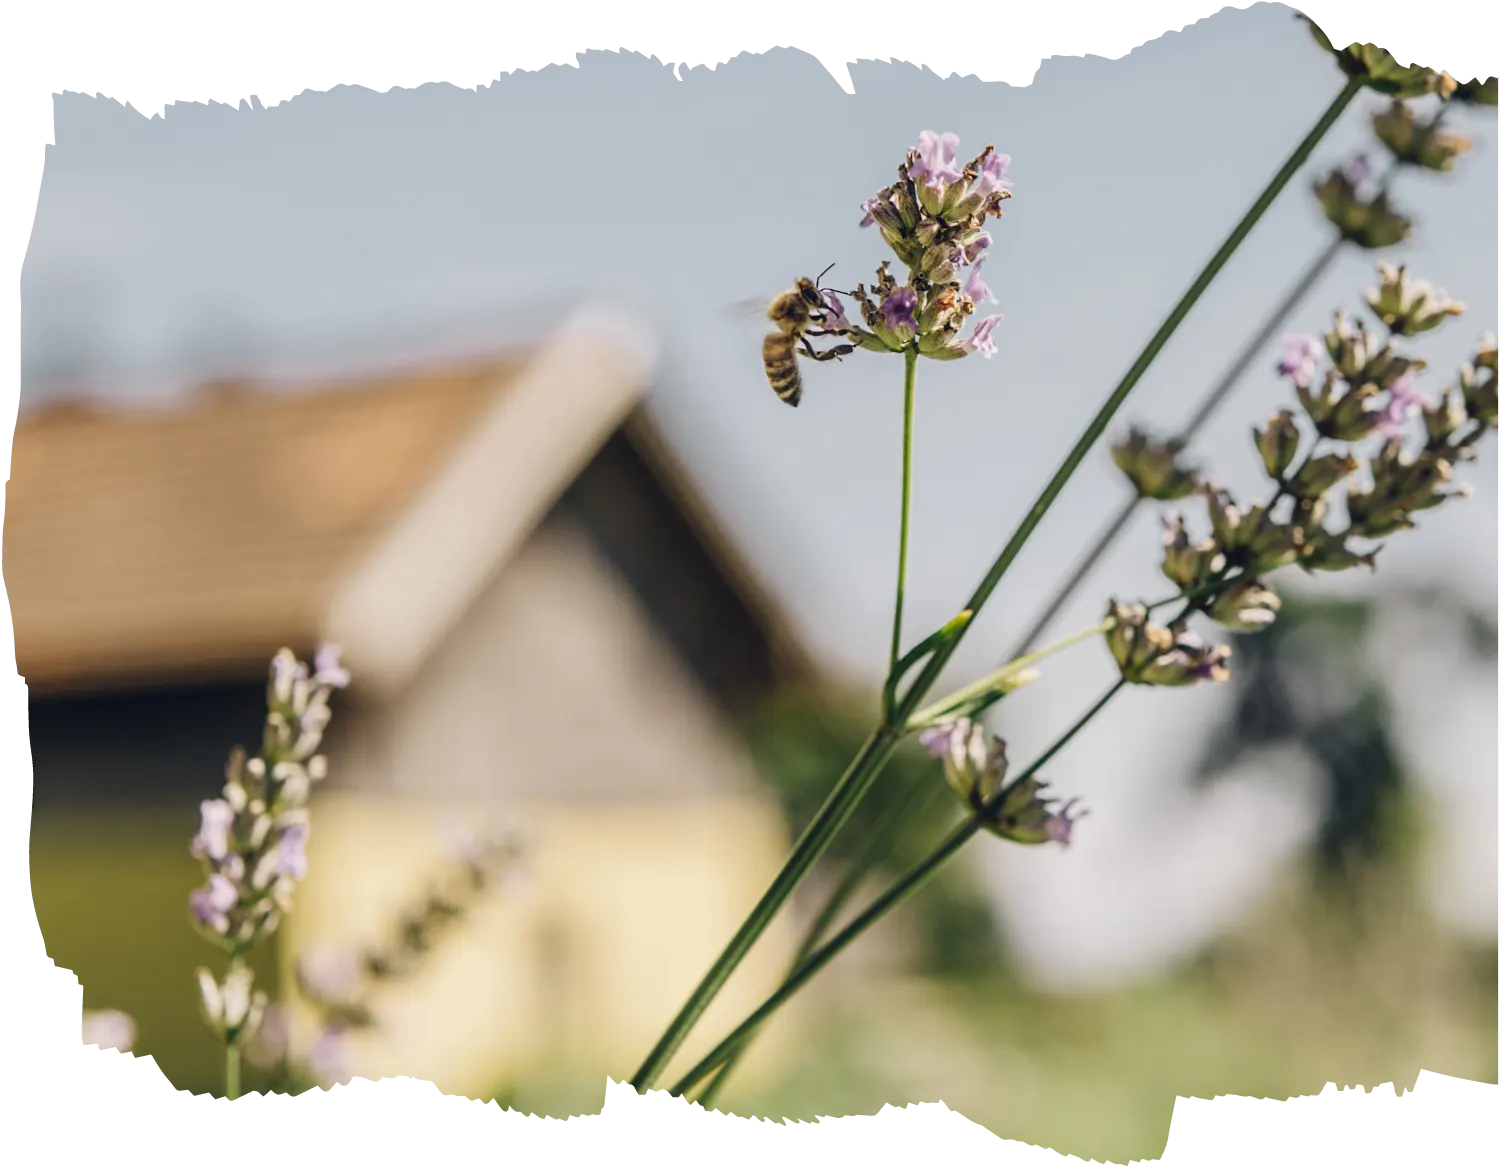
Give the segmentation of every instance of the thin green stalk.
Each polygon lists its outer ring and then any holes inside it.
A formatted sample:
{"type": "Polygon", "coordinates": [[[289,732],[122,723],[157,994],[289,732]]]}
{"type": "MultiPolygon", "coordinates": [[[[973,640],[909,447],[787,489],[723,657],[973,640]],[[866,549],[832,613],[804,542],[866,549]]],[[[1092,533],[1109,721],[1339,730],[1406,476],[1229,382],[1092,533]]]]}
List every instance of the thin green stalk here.
{"type": "MultiPolygon", "coordinates": [[[[650,1087],[732,973],[849,816],[892,751],[907,717],[930,689],[957,648],[970,624],[965,624],[935,651],[900,703],[894,725],[881,724],[872,733],[801,836],[780,872],[652,1049],[630,1082],[638,1092],[650,1087]]],[[[977,615],[1060,492],[1161,349],[1221,269],[1356,94],[1361,84],[1351,78],[1229,235],[1141,353],[1037,499],[965,607],[977,615]]]]}
{"type": "MultiPolygon", "coordinates": [[[[1172,442],[1180,450],[1189,444],[1247,372],[1255,357],[1282,327],[1329,268],[1346,243],[1341,235],[1335,235],[1292,286],[1250,341],[1245,344],[1172,442]]],[[[1027,652],[1045,631],[1093,568],[1118,538],[1144,498],[1137,494],[1126,501],[1079,559],[1070,574],[1045,608],[1031,623],[1008,655],[1013,658],[1027,652]]],[[[1394,177],[1403,167],[1398,163],[1389,167],[1378,194],[1388,194],[1394,177]]],[[[1438,125],[1448,109],[1444,107],[1433,117],[1432,126],[1438,125]]]]}
{"type": "Polygon", "coordinates": [[[672,1095],[682,1095],[725,1059],[799,989],[855,939],[918,889],[925,881],[983,827],[986,817],[1019,783],[1035,775],[1107,705],[1126,683],[1121,677],[1040,756],[986,804],[984,813],[973,815],[954,831],[925,859],[883,893],[869,907],[796,967],[771,996],[671,1088],[672,1095]]]}
{"type": "Polygon", "coordinates": [[[902,453],[902,479],[898,568],[889,669],[893,676],[901,655],[902,623],[906,583],[910,498],[912,441],[916,368],[918,353],[913,344],[905,353],[903,442],[902,453]]]}
{"type": "Polygon", "coordinates": [[[226,1097],[230,1100],[236,1099],[239,1095],[241,1087],[241,1053],[239,1043],[237,1041],[227,1043],[225,1049],[225,1083],[226,1097]]]}
{"type": "MultiPolygon", "coordinates": [[[[788,975],[801,965],[815,949],[839,914],[888,851],[890,845],[912,816],[920,817],[936,798],[948,794],[941,785],[927,781],[923,776],[911,785],[904,798],[891,803],[877,823],[867,844],[858,857],[848,868],[808,928],[793,958],[788,975]]],[[[696,1101],[708,1109],[721,1091],[729,1075],[741,1059],[753,1038],[746,1039],[720,1067],[712,1080],[696,1101]]]]}
{"type": "MultiPolygon", "coordinates": [[[[1317,122],[1284,163],[1186,291],[1101,408],[1041,494],[964,608],[977,612],[988,599],[1044,515],[1160,351],[1220,271],[1361,88],[1359,79],[1350,78],[1317,122]]],[[[898,712],[907,714],[937,677],[971,625],[971,621],[934,652],[898,712]]]]}

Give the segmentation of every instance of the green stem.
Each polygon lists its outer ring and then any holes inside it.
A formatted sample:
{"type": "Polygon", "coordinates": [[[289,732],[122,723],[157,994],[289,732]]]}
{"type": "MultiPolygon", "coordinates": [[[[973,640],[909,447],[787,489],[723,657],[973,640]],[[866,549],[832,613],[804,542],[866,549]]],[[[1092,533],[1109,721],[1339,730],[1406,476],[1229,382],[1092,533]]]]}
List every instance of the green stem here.
{"type": "MultiPolygon", "coordinates": [[[[1358,92],[1362,82],[1351,78],[1281,167],[1189,287],[1103,405],[1038,498],[965,607],[977,613],[999,583],[1042,518],[1147,369],[1223,267],[1358,92]]],[[[898,712],[907,714],[935,680],[960,643],[971,622],[936,650],[912,687],[898,712]]]]}
{"type": "Polygon", "coordinates": [[[1111,617],[1099,623],[1072,634],[1030,655],[1013,659],[996,671],[934,703],[912,714],[906,723],[907,731],[925,727],[973,699],[1012,679],[1031,665],[1085,640],[1108,632],[1115,623],[1111,617]]]}
{"type": "MultiPolygon", "coordinates": [[[[638,1092],[650,1087],[732,973],[851,814],[892,751],[901,733],[895,726],[881,724],[871,734],[801,836],[780,872],[662,1035],[630,1081],[638,1092]]],[[[1204,268],[1089,425],[1003,549],[965,608],[977,615],[1060,492],[1162,348],[1220,270],[1357,93],[1361,83],[1350,79],[1204,268]]],[[[895,723],[901,726],[933,685],[971,625],[971,620],[939,646],[901,701],[895,723]]]]}
{"type": "Polygon", "coordinates": [[[906,582],[910,496],[912,440],[917,352],[914,343],[905,353],[903,442],[902,453],[902,478],[898,569],[890,657],[890,674],[894,674],[901,655],[900,651],[906,582]]]}
{"type": "MultiPolygon", "coordinates": [[[[1241,380],[1256,356],[1281,328],[1332,264],[1346,242],[1340,234],[1335,236],[1306,268],[1252,338],[1243,347],[1172,442],[1178,450],[1186,448],[1241,380]]],[[[1118,538],[1138,507],[1146,500],[1137,494],[1126,501],[1081,557],[1069,576],[1045,608],[1032,622],[1008,655],[1014,657],[1027,652],[1045,631],[1093,568],[1118,538]]],[[[1379,190],[1380,195],[1389,194],[1394,178],[1403,168],[1398,162],[1389,168],[1379,190]]],[[[1431,126],[1435,128],[1447,111],[1445,105],[1434,117],[1431,126]]]]}
{"type": "Polygon", "coordinates": [[[983,827],[988,812],[998,807],[1018,784],[1033,776],[1078,734],[1113,698],[1127,682],[1118,680],[1036,760],[984,806],[984,813],[974,814],[955,830],[923,861],[914,867],[838,933],[799,964],[771,996],[673,1086],[670,1093],[680,1095],[693,1086],[735,1050],[784,1003],[845,947],[909,896],[983,827]]]}
{"type": "MultiPolygon", "coordinates": [[[[788,976],[798,968],[815,949],[841,911],[887,853],[891,843],[913,816],[919,819],[937,797],[948,795],[943,786],[926,780],[928,775],[922,774],[910,787],[905,796],[891,803],[877,823],[866,846],[847,870],[811,923],[792,961],[788,976]]],[[[696,1100],[707,1110],[720,1093],[729,1075],[740,1060],[753,1039],[752,1035],[738,1045],[731,1056],[721,1065],[710,1083],[696,1100]]]]}
{"type": "Polygon", "coordinates": [[[241,1053],[239,1043],[237,1041],[227,1043],[225,1049],[225,1087],[226,1097],[230,1100],[236,1099],[239,1095],[241,1087],[241,1053]]]}

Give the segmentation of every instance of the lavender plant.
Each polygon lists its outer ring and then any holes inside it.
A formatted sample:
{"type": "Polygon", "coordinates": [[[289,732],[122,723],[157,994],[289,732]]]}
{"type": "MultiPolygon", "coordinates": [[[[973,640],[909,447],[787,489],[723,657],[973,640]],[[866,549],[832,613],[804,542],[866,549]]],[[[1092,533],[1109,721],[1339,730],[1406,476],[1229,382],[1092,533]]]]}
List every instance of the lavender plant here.
{"type": "MultiPolygon", "coordinates": [[[[992,295],[979,270],[990,239],[982,229],[1013,191],[1005,176],[1010,159],[988,147],[959,168],[956,136],[925,131],[897,170],[897,181],[865,202],[863,226],[876,226],[907,275],[897,283],[887,261],[878,266],[873,286],[843,293],[804,279],[771,306],[774,333],[764,343],[767,376],[779,397],[794,405],[802,398],[796,352],[818,361],[840,360],[858,350],[901,354],[905,362],[900,534],[890,658],[880,721],[799,839],[788,861],[631,1079],[637,1090],[651,1086],[734,969],[848,819],[899,741],[914,732],[937,754],[971,815],[938,848],[831,939],[801,956],[779,989],[672,1088],[682,1094],[735,1057],[762,1022],[856,936],[898,903],[980,829],[1017,843],[1068,843],[1080,812],[1046,794],[1040,771],[1125,684],[1182,685],[1225,678],[1227,651],[1204,643],[1186,628],[1191,614],[1211,609],[1216,619],[1251,625],[1274,606],[1257,577],[1306,556],[1313,563],[1337,564],[1345,546],[1324,533],[1316,501],[1339,479],[1323,463],[1283,483],[1270,504],[1242,518],[1224,494],[1211,498],[1223,555],[1206,553],[1206,576],[1155,606],[1112,604],[1104,622],[1039,652],[1012,661],[987,677],[924,709],[920,706],[972,623],[1077,467],[1194,304],[1352,99],[1366,86],[1402,98],[1438,91],[1451,79],[1426,68],[1401,66],[1374,46],[1351,46],[1337,55],[1346,83],[1194,281],[1096,414],[958,615],[904,654],[902,630],[909,520],[910,464],[916,371],[919,359],[956,360],[978,352],[991,356],[997,316],[986,317],[965,337],[967,318],[992,295]],[[1031,662],[1102,632],[1120,668],[1120,680],[1035,761],[1010,778],[1005,744],[986,736],[975,719],[1034,675],[1031,662]],[[1268,521],[1283,495],[1291,498],[1300,526],[1268,521]],[[1184,606],[1166,626],[1149,622],[1150,609],[1174,601],[1184,606]],[[838,296],[849,296],[858,306],[862,326],[850,321],[838,296]],[[819,352],[811,337],[836,337],[836,344],[819,352]]],[[[1160,460],[1143,434],[1130,451],[1132,464],[1163,475],[1153,483],[1180,498],[1194,485],[1160,460]]],[[[1389,505],[1416,506],[1419,499],[1397,491],[1389,505]]],[[[1335,400],[1367,397],[1363,382],[1335,400]]],[[[1378,526],[1341,532],[1376,535],[1378,526]]]]}
{"type": "Polygon", "coordinates": [[[1045,796],[1040,771],[1124,686],[1176,687],[1227,680],[1230,647],[1206,641],[1188,627],[1195,614],[1240,635],[1263,629],[1273,621],[1281,603],[1265,577],[1294,564],[1307,574],[1372,567],[1387,537],[1415,526],[1414,515],[1471,494],[1469,486],[1451,484],[1455,467],[1476,457],[1477,444],[1499,424],[1499,382],[1494,341],[1490,335],[1435,401],[1418,394],[1413,381],[1426,362],[1403,352],[1401,341],[1436,328],[1463,308],[1427,283],[1408,280],[1405,269],[1381,264],[1379,284],[1364,299],[1386,331],[1382,340],[1340,312],[1323,338],[1289,335],[1279,372],[1291,382],[1301,408],[1302,426],[1290,409],[1277,412],[1252,436],[1270,487],[1268,501],[1244,507],[1221,484],[1198,483],[1210,533],[1194,541],[1180,513],[1165,514],[1161,571],[1180,591],[1154,604],[1112,602],[1101,630],[1119,678],[1063,735],[1014,778],[1008,778],[1007,745],[965,714],[947,715],[920,735],[971,814],[967,821],[838,933],[800,960],[780,988],[678,1081],[671,1092],[684,1093],[734,1057],[773,1013],[834,956],[906,898],[980,830],[1018,843],[1068,842],[1080,813],[1045,796]],[[1176,602],[1181,606],[1165,624],[1150,620],[1152,610],[1176,602]],[[1409,432],[1419,417],[1420,435],[1409,432]]]}
{"type": "Polygon", "coordinates": [[[337,647],[320,648],[311,669],[285,648],[272,659],[267,695],[267,713],[260,752],[252,759],[238,746],[230,754],[222,797],[201,803],[201,825],[189,849],[202,863],[207,882],[189,895],[190,920],[199,933],[227,955],[227,968],[221,979],[205,967],[197,970],[203,1019],[225,1050],[225,1093],[231,1100],[239,1095],[242,1049],[258,1030],[266,1006],[267,994],[256,989],[248,955],[274,934],[283,916],[291,910],[295,885],[307,875],[308,803],[310,788],[327,774],[326,758],[317,752],[331,715],[329,702],[332,691],[346,687],[351,677],[340,665],[337,647]]]}

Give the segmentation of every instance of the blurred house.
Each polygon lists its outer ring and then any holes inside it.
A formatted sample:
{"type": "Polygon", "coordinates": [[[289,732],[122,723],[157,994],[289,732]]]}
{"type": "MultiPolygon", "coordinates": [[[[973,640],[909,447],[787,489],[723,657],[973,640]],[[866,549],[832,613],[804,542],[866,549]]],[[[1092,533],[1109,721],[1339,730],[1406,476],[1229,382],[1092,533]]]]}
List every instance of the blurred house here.
{"type": "MultiPolygon", "coordinates": [[[[22,415],[5,515],[4,574],[14,618],[18,667],[30,686],[36,822],[159,807],[179,828],[150,835],[184,849],[199,799],[215,794],[229,745],[257,743],[268,658],[283,643],[306,655],[324,638],[341,644],[355,683],[337,699],[327,746],[332,773],[315,800],[309,876],[279,941],[286,993],[294,952],[381,940],[438,861],[443,824],[517,822],[532,846],[522,892],[492,895],[419,976],[375,999],[382,1031],[356,1048],[356,1074],[424,1076],[455,1093],[480,1094],[521,1073],[577,1072],[627,1076],[777,869],[788,840],[732,726],[735,710],[776,684],[812,680],[813,667],[639,409],[650,361],[633,333],[609,320],[584,316],[533,348],[488,359],[307,386],[210,386],[170,410],[109,411],[69,404],[22,415]]],[[[772,932],[683,1053],[693,1057],[772,988],[790,954],[788,934],[772,932]]],[[[71,895],[73,927],[95,933],[114,880],[101,875],[93,889],[71,895]]],[[[149,962],[115,926],[110,961],[149,962]]],[[[76,959],[42,919],[54,959],[76,959]]],[[[186,880],[165,911],[180,920],[186,880]]],[[[154,1053],[151,1026],[143,1022],[139,1051],[154,1053]]],[[[773,1065],[778,1041],[756,1053],[773,1065]]]]}

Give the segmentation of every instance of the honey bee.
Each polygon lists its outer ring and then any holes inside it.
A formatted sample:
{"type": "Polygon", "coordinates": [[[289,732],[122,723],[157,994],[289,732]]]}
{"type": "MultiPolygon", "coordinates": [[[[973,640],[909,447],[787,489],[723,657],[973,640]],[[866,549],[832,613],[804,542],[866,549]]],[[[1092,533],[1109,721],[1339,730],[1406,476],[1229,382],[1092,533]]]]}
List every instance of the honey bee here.
{"type": "Polygon", "coordinates": [[[802,394],[802,383],[798,361],[799,352],[816,361],[836,360],[854,351],[854,344],[841,344],[820,352],[812,347],[809,337],[831,335],[831,331],[818,327],[827,323],[830,306],[820,292],[820,275],[817,282],[804,277],[796,281],[795,287],[780,294],[769,305],[765,313],[778,330],[766,334],[762,343],[762,358],[768,381],[779,399],[794,407],[799,404],[802,394]]]}

